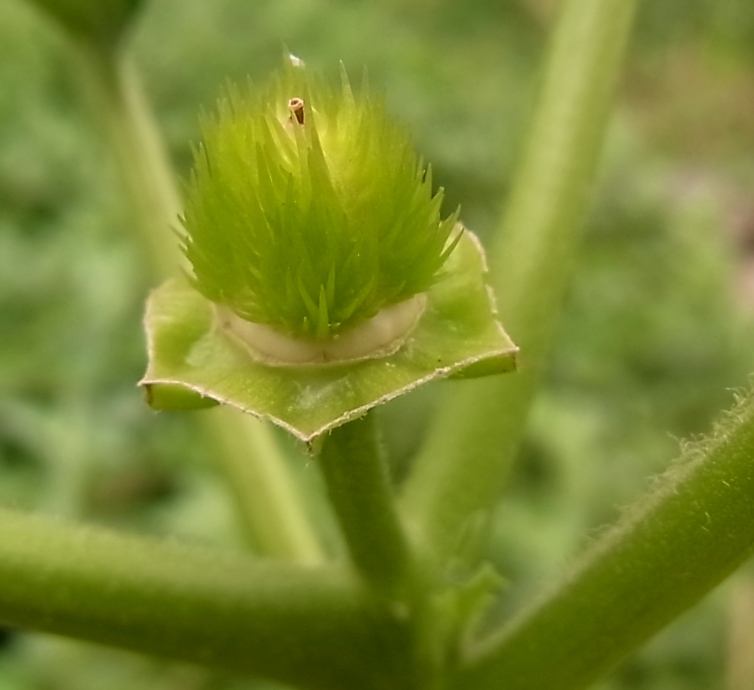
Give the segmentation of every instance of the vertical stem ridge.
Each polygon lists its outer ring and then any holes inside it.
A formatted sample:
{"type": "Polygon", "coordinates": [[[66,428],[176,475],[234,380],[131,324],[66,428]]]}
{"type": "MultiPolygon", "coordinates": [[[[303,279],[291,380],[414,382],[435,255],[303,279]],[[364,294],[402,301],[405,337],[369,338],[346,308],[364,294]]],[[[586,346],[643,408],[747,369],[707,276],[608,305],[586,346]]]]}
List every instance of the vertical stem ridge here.
{"type": "Polygon", "coordinates": [[[453,393],[446,398],[420,452],[404,491],[404,504],[425,542],[441,560],[457,551],[462,534],[484,524],[500,492],[506,471],[521,439],[530,402],[538,384],[567,286],[571,280],[590,188],[594,179],[611,100],[637,4],[636,0],[567,0],[554,34],[525,153],[498,236],[491,248],[492,279],[504,324],[521,351],[521,370],[513,376],[454,384],[453,393]]]}
{"type": "MultiPolygon", "coordinates": [[[[137,216],[137,228],[154,277],[159,278],[174,274],[183,259],[170,229],[178,222],[181,202],[168,155],[133,66],[127,58],[79,46],[78,55],[84,94],[110,148],[124,186],[137,216]]],[[[219,415],[206,413],[199,417],[218,450],[216,461],[237,499],[237,510],[253,545],[266,555],[308,563],[321,562],[324,558],[317,535],[311,526],[283,456],[270,429],[254,419],[231,415],[224,409],[219,415]]]]}
{"type": "Polygon", "coordinates": [[[374,413],[369,413],[363,417],[337,428],[327,435],[320,456],[320,463],[330,499],[340,524],[354,564],[363,577],[379,591],[399,598],[406,585],[410,570],[411,554],[393,499],[386,463],[378,440],[374,413]]]}
{"type": "Polygon", "coordinates": [[[330,500],[341,526],[354,566],[377,595],[392,617],[407,624],[411,632],[414,665],[407,681],[416,690],[437,690],[441,687],[444,662],[442,644],[442,628],[432,598],[435,584],[417,561],[403,527],[391,487],[387,464],[378,439],[375,411],[335,429],[326,438],[319,458],[330,500]]]}
{"type": "Polygon", "coordinates": [[[161,278],[175,274],[181,264],[181,257],[176,239],[170,231],[177,223],[182,204],[167,152],[155,124],[135,68],[127,57],[109,54],[84,46],[79,46],[77,68],[83,87],[83,94],[110,150],[123,186],[136,213],[136,226],[153,276],[161,278]]]}

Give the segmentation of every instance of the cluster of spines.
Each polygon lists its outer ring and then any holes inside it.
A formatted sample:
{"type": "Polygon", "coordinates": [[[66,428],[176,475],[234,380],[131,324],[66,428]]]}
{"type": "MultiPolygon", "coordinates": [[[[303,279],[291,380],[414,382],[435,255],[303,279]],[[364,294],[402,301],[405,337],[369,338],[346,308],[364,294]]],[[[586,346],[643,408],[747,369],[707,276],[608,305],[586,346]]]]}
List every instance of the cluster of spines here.
{"type": "Polygon", "coordinates": [[[216,116],[203,118],[203,143],[194,150],[195,166],[187,185],[187,201],[183,224],[183,249],[193,268],[193,284],[210,300],[227,305],[242,318],[265,324],[295,337],[326,339],[376,314],[380,309],[427,290],[456,242],[452,236],[457,214],[441,220],[442,189],[433,196],[431,174],[415,156],[406,133],[388,118],[383,98],[371,96],[365,88],[356,98],[344,73],[339,91],[305,69],[288,65],[276,79],[261,89],[227,86],[216,116]]]}

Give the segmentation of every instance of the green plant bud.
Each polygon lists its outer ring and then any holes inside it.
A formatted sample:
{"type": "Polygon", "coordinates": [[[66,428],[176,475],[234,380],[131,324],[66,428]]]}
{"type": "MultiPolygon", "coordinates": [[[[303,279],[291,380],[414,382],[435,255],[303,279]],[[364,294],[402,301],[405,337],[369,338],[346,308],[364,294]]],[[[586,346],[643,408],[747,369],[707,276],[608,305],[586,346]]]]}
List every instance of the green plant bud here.
{"type": "Polygon", "coordinates": [[[118,40],[129,25],[137,11],[142,4],[142,0],[31,0],[31,2],[60,23],[65,29],[76,37],[96,45],[112,47],[118,40]]]}
{"type": "Polygon", "coordinates": [[[433,194],[430,175],[413,153],[406,133],[388,118],[383,101],[364,89],[355,97],[344,74],[338,89],[292,62],[261,89],[228,87],[215,116],[203,118],[203,144],[195,149],[195,166],[189,181],[181,241],[189,263],[188,280],[172,279],[154,291],[148,300],[145,320],[150,364],[141,382],[154,409],[198,409],[218,401],[275,423],[309,444],[330,430],[395,397],[435,379],[492,375],[515,370],[517,349],[498,322],[482,245],[452,217],[440,218],[442,191],[433,194]]]}
{"type": "MultiPolygon", "coordinates": [[[[193,269],[192,285],[208,299],[242,321],[234,330],[251,332],[242,323],[261,324],[286,337],[315,343],[338,340],[384,311],[428,290],[458,240],[457,214],[441,219],[442,190],[433,194],[431,172],[417,159],[406,132],[388,117],[383,99],[363,88],[355,95],[344,73],[338,88],[293,60],[278,75],[259,88],[228,86],[215,115],[202,118],[203,142],[194,151],[194,169],[188,181],[182,238],[183,249],[193,269]]],[[[422,306],[418,303],[392,311],[409,326],[422,306]]],[[[358,357],[360,344],[353,349],[347,350],[358,357]]]]}

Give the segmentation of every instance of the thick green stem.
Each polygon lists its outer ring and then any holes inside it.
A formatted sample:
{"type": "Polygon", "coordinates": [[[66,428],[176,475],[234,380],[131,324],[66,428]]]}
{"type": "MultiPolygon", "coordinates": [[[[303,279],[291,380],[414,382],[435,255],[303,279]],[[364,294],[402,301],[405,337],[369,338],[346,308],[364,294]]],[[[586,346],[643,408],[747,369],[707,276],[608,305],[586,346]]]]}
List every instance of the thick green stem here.
{"type": "Polygon", "coordinates": [[[553,38],[551,49],[520,172],[516,178],[505,218],[491,252],[492,278],[504,324],[521,351],[519,373],[513,376],[456,384],[442,406],[405,489],[405,505],[428,546],[442,559],[457,551],[461,537],[483,521],[498,498],[508,466],[520,442],[533,393],[540,379],[550,342],[571,276],[610,106],[637,0],[567,0],[553,38]]]}
{"type": "MultiPolygon", "coordinates": [[[[154,276],[161,278],[176,272],[182,259],[172,229],[177,223],[181,206],[175,180],[168,157],[134,69],[128,60],[81,46],[78,51],[80,71],[87,99],[111,150],[130,202],[137,213],[136,224],[154,276]]],[[[221,451],[217,461],[238,500],[238,510],[253,544],[266,555],[309,563],[321,562],[322,554],[316,534],[311,527],[281,452],[269,427],[252,419],[238,417],[220,419],[214,414],[200,418],[221,451]]]]}
{"type": "Polygon", "coordinates": [[[240,555],[72,525],[0,509],[0,624],[60,634],[107,645],[250,673],[300,687],[322,689],[409,690],[410,634],[406,626],[374,607],[372,597],[344,570],[333,567],[303,569],[298,566],[254,560],[240,555]]]}
{"type": "Polygon", "coordinates": [[[592,545],[563,584],[473,653],[471,663],[459,673],[455,688],[538,690],[545,688],[576,690],[585,687],[724,579],[754,551],[754,399],[750,398],[722,422],[709,442],[689,449],[655,484],[649,494],[592,545]]]}
{"type": "Polygon", "coordinates": [[[377,590],[398,598],[403,598],[410,577],[411,565],[411,553],[393,498],[386,462],[378,441],[374,412],[335,429],[326,437],[320,456],[320,463],[327,487],[329,497],[338,518],[354,564],[366,581],[374,585],[377,590]]]}
{"type": "Polygon", "coordinates": [[[442,669],[442,639],[432,602],[433,584],[413,554],[398,513],[389,478],[387,463],[377,436],[375,413],[371,412],[365,416],[335,429],[325,439],[320,456],[320,462],[331,503],[338,518],[355,567],[377,595],[379,600],[397,619],[406,621],[412,631],[412,656],[415,660],[412,688],[433,690],[439,686],[442,669]]]}
{"type": "Polygon", "coordinates": [[[77,73],[84,87],[84,95],[110,149],[129,202],[136,215],[134,226],[139,235],[154,276],[160,278],[175,274],[179,270],[181,258],[177,240],[171,231],[171,227],[177,227],[181,203],[167,152],[154,123],[136,71],[130,60],[105,53],[82,45],[77,48],[77,73]]]}

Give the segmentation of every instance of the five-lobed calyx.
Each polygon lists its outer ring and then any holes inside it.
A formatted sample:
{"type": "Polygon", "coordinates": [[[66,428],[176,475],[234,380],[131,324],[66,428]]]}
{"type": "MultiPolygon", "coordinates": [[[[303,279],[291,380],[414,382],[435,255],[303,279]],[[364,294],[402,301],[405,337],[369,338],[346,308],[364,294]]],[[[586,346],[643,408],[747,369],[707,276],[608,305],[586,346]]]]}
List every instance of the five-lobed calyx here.
{"type": "Polygon", "coordinates": [[[305,68],[287,65],[279,75],[260,89],[228,87],[216,115],[203,121],[203,143],[195,150],[195,165],[188,184],[182,244],[193,269],[192,283],[206,298],[231,310],[241,319],[265,325],[290,337],[308,340],[326,340],[374,317],[381,310],[427,290],[455,244],[456,215],[441,220],[442,190],[433,195],[430,171],[423,169],[405,132],[388,118],[383,101],[365,91],[354,95],[344,75],[340,88],[334,88],[305,68]]]}

